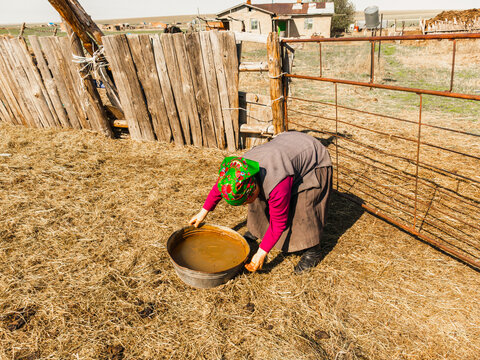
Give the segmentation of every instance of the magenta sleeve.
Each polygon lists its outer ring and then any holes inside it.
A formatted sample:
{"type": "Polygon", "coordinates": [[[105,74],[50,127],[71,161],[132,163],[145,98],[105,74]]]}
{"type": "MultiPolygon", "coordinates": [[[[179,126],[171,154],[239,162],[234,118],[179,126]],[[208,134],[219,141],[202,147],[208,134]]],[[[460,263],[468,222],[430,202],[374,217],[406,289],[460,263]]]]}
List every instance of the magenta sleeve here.
{"type": "Polygon", "coordinates": [[[260,248],[267,252],[271,250],[279,239],[283,232],[286,228],[288,217],[291,192],[293,181],[293,176],[289,176],[282,181],[272,190],[268,201],[270,218],[269,221],[269,226],[260,244],[260,248]]]}
{"type": "Polygon", "coordinates": [[[222,197],[217,185],[218,185],[218,180],[217,180],[210,191],[207,197],[203,206],[204,209],[208,211],[213,211],[218,203],[219,203],[222,197]]]}

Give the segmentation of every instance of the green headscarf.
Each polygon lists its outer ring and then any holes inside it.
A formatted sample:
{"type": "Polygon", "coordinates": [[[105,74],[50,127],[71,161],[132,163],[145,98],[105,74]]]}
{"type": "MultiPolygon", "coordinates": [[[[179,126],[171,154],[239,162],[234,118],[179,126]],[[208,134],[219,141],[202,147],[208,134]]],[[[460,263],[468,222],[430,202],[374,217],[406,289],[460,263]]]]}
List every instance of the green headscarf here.
{"type": "Polygon", "coordinates": [[[218,188],[225,201],[231,205],[235,206],[243,204],[255,190],[255,184],[254,175],[259,172],[259,163],[255,161],[239,157],[226,157],[223,161],[219,169],[218,188]]]}

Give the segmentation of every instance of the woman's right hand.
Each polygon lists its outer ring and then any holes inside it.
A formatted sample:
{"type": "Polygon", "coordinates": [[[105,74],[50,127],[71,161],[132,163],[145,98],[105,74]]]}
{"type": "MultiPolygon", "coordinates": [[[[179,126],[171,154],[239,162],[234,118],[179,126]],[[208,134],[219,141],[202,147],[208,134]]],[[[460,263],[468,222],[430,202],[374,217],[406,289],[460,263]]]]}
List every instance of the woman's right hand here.
{"type": "Polygon", "coordinates": [[[187,223],[190,225],[194,225],[192,226],[198,227],[206,217],[209,211],[202,208],[201,211],[191,218],[189,222],[187,223]]]}

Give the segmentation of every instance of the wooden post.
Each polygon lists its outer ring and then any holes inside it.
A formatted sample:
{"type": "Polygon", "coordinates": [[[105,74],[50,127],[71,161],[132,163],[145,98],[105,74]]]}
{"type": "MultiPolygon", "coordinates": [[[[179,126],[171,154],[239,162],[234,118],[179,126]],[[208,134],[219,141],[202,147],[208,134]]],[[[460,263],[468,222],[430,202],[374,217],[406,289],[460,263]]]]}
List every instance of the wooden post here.
{"type": "Polygon", "coordinates": [[[74,33],[75,32],[82,42],[86,50],[92,55],[98,46],[102,44],[102,38],[103,34],[96,24],[86,12],[77,0],[48,0],[53,7],[58,11],[61,16],[71,27],[74,33]],[[95,48],[93,42],[95,42],[95,48]]]}
{"type": "MultiPolygon", "coordinates": [[[[103,33],[96,24],[86,12],[77,0],[48,0],[61,16],[65,23],[69,25],[73,31],[80,39],[84,47],[91,56],[102,44],[102,39],[103,33]]],[[[121,110],[118,93],[111,77],[105,70],[100,69],[100,73],[102,74],[102,80],[105,86],[107,92],[107,96],[114,106],[121,110]]]]}
{"type": "Polygon", "coordinates": [[[285,129],[284,120],[284,110],[283,103],[284,101],[282,87],[282,72],[279,36],[277,32],[272,32],[268,34],[267,45],[267,50],[269,66],[270,88],[270,94],[272,102],[272,110],[273,118],[274,134],[282,133],[285,129]]]}
{"type": "Polygon", "coordinates": [[[24,23],[22,23],[20,31],[18,36],[19,38],[22,37],[26,26],[26,25],[25,21],[24,23]]]}
{"type": "MultiPolygon", "coordinates": [[[[102,100],[94,84],[93,79],[88,69],[86,69],[83,63],[79,63],[78,66],[80,76],[83,80],[84,89],[88,99],[88,102],[91,107],[88,112],[91,117],[90,120],[93,129],[104,134],[104,135],[113,139],[114,135],[110,125],[108,119],[102,100]]],[[[83,48],[79,38],[73,31],[70,26],[67,25],[67,32],[70,39],[72,53],[78,56],[84,57],[85,56],[83,48]]]]}

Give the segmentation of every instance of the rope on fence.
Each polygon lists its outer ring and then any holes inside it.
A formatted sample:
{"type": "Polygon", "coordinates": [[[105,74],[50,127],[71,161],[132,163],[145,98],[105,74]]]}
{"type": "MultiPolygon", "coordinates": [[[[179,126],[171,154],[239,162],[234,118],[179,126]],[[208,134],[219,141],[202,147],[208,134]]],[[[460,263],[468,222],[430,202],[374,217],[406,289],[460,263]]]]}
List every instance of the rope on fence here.
{"type": "Polygon", "coordinates": [[[272,79],[277,79],[285,75],[286,74],[288,74],[288,72],[281,72],[283,73],[278,74],[280,75],[274,76],[269,75],[269,78],[272,79]]]}
{"type": "Polygon", "coordinates": [[[239,107],[237,108],[222,108],[222,110],[241,110],[246,112],[246,116],[257,121],[267,123],[272,122],[272,120],[262,120],[254,117],[249,114],[249,110],[248,112],[247,109],[239,107]]]}
{"type": "Polygon", "coordinates": [[[87,56],[84,57],[76,55],[72,53],[73,62],[80,64],[85,64],[80,71],[83,72],[87,72],[83,79],[92,74],[93,73],[102,73],[97,70],[102,67],[107,67],[108,63],[105,58],[104,53],[104,47],[100,46],[94,53],[91,57],[87,56]]]}

